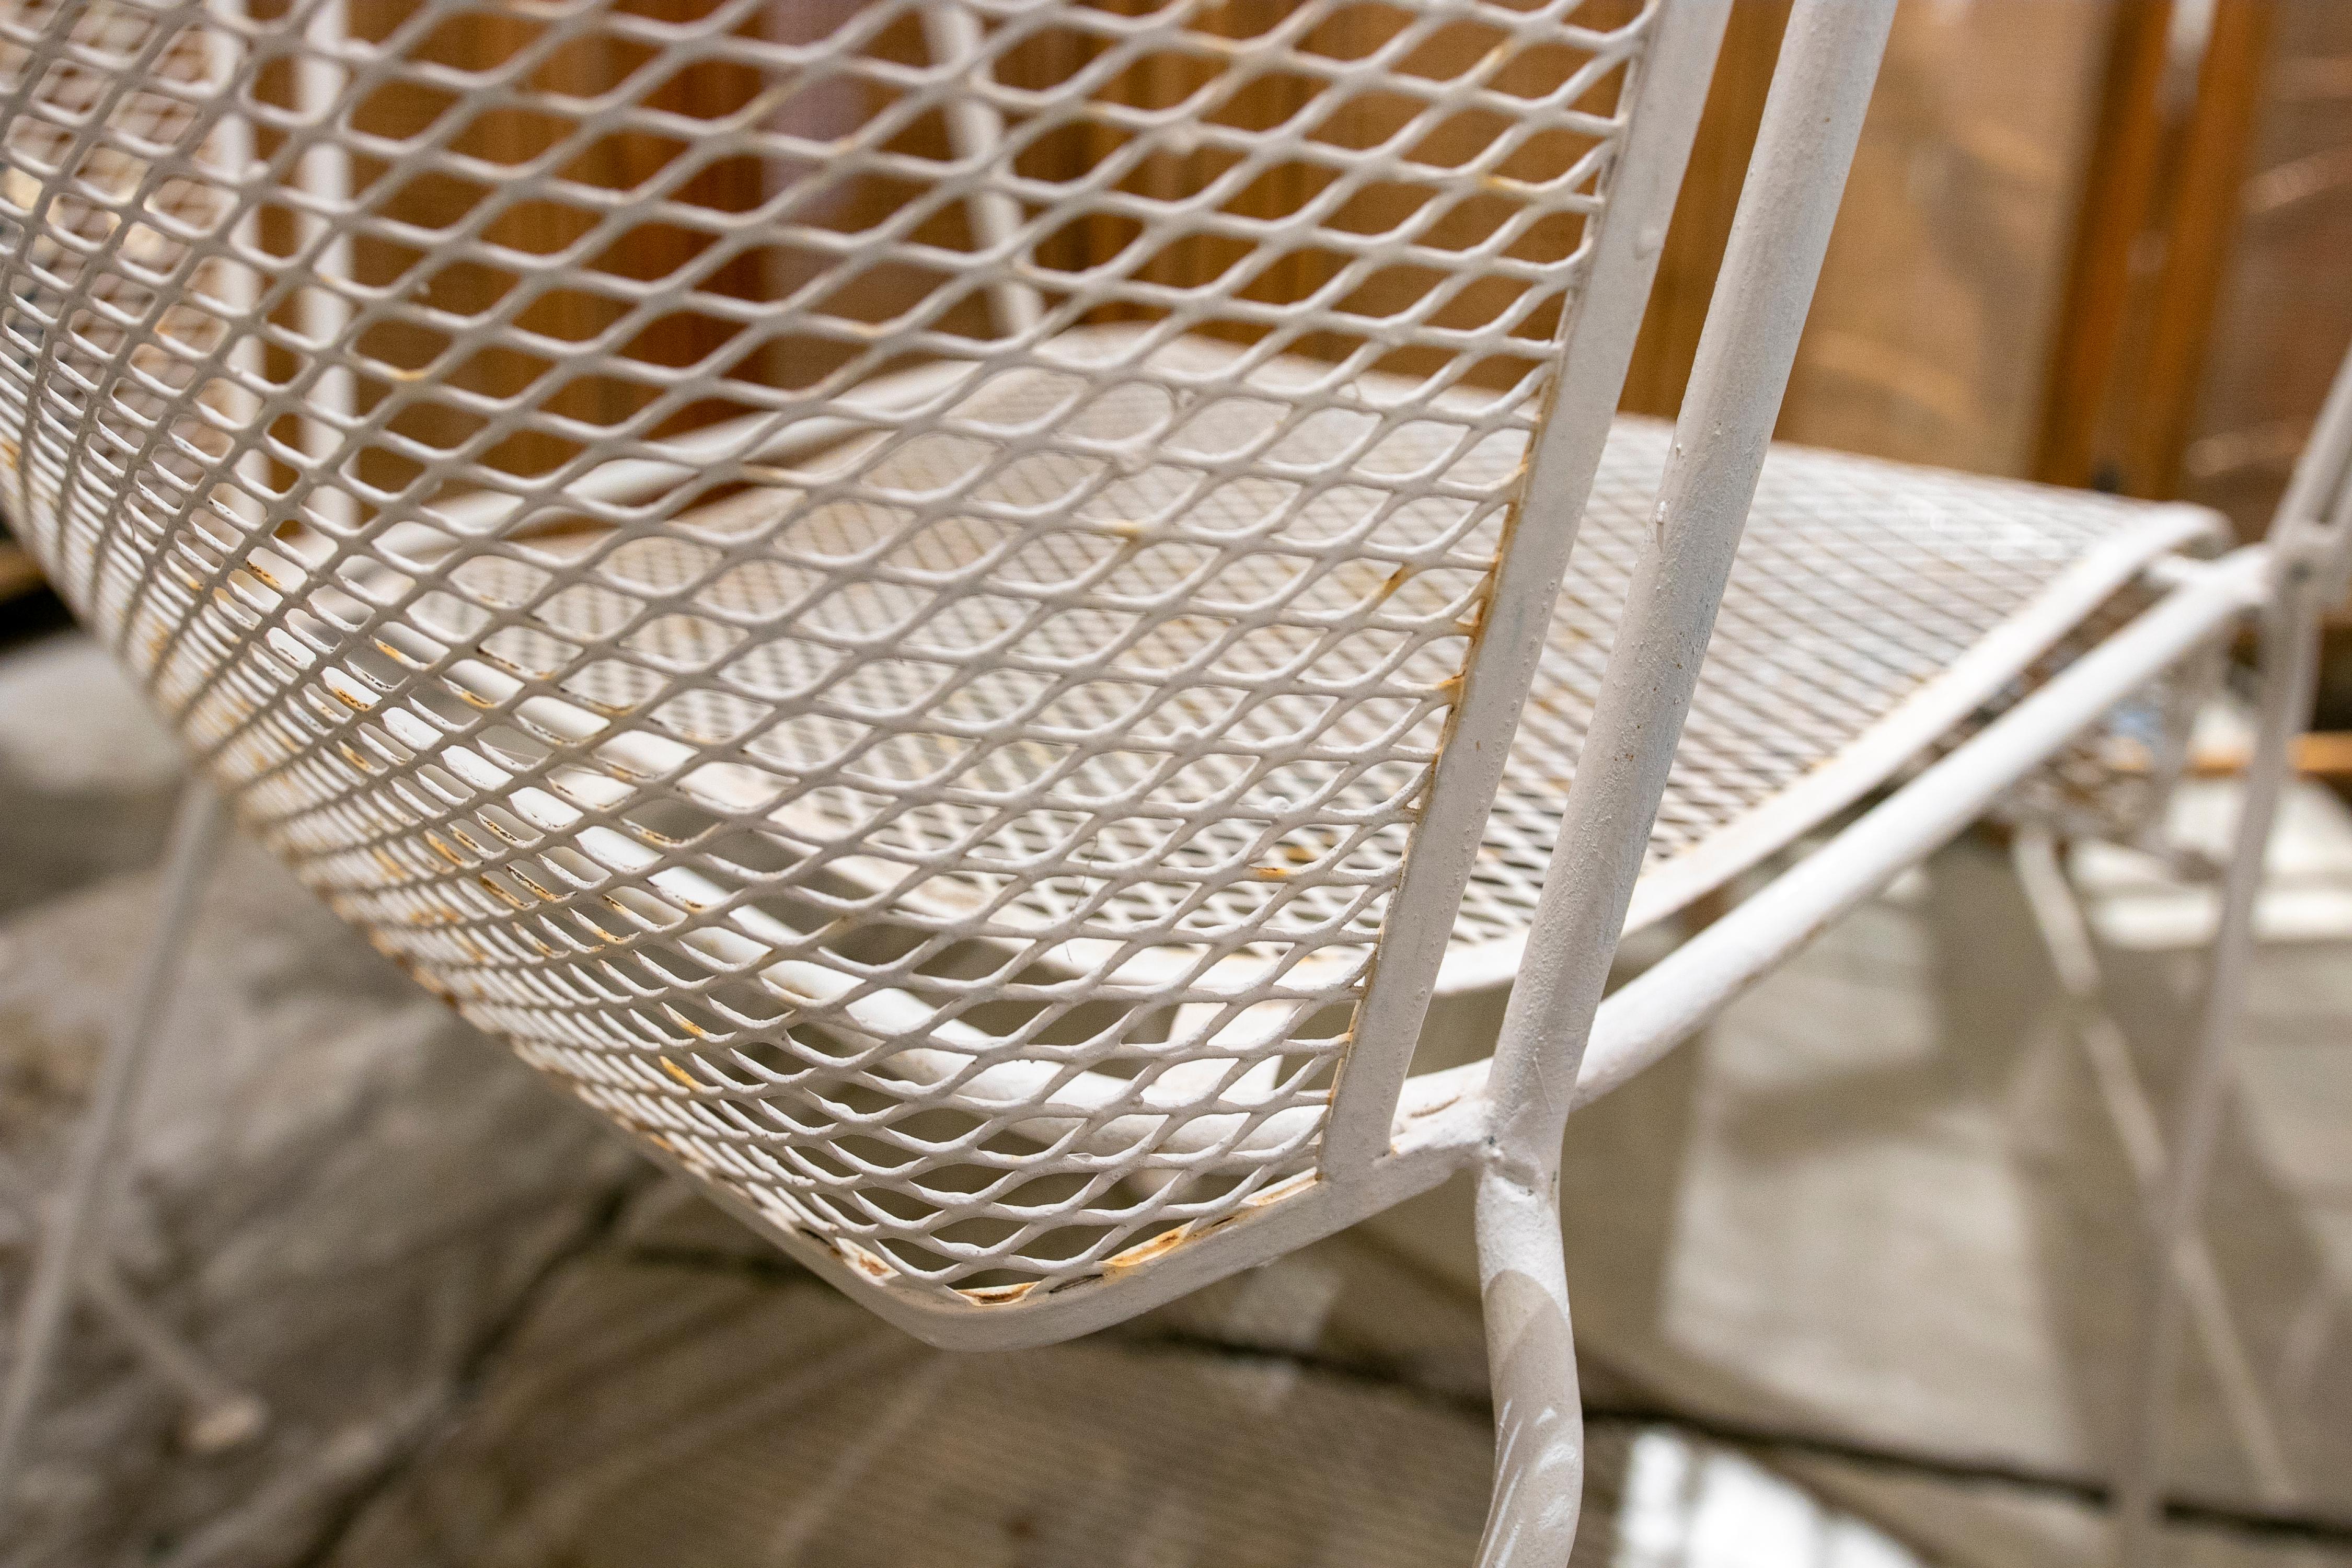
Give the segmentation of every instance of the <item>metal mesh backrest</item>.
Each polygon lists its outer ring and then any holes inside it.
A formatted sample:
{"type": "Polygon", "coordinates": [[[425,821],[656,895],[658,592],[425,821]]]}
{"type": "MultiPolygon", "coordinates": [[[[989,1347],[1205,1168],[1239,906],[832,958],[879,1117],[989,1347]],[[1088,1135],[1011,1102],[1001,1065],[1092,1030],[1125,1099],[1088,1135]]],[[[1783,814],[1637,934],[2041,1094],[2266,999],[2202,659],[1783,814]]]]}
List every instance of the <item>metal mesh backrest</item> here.
{"type": "Polygon", "coordinates": [[[605,1113],[802,1245],[897,1288],[999,1301],[1118,1269],[1312,1179],[1324,1116],[1473,640],[1538,401],[1626,125],[1646,18],[1634,5],[1006,0],[953,6],[842,1],[18,3],[0,21],[0,408],[10,513],[79,612],[118,648],[251,826],[386,953],[605,1113]]]}

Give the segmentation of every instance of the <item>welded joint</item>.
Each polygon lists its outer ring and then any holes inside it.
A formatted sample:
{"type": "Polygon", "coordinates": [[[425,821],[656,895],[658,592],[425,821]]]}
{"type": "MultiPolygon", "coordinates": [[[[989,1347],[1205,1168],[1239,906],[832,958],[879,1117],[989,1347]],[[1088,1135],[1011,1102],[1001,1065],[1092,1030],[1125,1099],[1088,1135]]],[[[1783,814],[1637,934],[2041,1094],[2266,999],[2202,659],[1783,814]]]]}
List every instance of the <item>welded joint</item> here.
{"type": "Polygon", "coordinates": [[[1534,1201],[1557,1201],[1559,1177],[1558,1151],[1559,1136],[1553,1137],[1549,1150],[1518,1150],[1499,1132],[1489,1133],[1472,1147],[1465,1165],[1481,1174],[1507,1183],[1519,1194],[1534,1201]]]}

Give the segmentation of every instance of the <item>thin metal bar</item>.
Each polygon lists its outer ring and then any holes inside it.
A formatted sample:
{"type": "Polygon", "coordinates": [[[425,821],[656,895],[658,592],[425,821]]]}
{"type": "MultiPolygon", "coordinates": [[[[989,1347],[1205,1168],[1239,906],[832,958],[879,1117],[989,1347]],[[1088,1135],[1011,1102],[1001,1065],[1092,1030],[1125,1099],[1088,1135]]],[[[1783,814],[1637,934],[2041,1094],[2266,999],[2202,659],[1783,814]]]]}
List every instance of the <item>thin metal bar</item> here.
{"type": "MultiPolygon", "coordinates": [[[[244,331],[230,346],[225,361],[233,374],[215,389],[231,417],[248,426],[261,417],[263,402],[251,387],[261,380],[264,365],[261,338],[244,331]]],[[[207,0],[206,9],[215,20],[206,34],[220,95],[233,94],[245,51],[245,38],[230,25],[240,18],[244,0],[207,0]]],[[[268,458],[257,441],[242,453],[235,470],[245,488],[221,487],[230,494],[222,498],[242,524],[250,528],[263,524],[268,484],[268,458]]],[[[230,111],[220,116],[212,142],[222,169],[235,178],[249,178],[256,162],[254,128],[249,117],[230,111]]],[[[213,283],[235,322],[247,321],[259,300],[259,275],[242,254],[221,268],[213,283]]],[[[245,255],[258,254],[261,247],[258,216],[249,205],[233,226],[234,247],[245,255]]]]}
{"type": "Polygon", "coordinates": [[[1549,632],[1560,585],[1612,421],[1728,16],[1728,0],[1669,0],[1655,16],[1643,60],[1639,108],[1615,178],[1612,213],[1602,219],[1589,284],[1562,347],[1552,405],[1531,453],[1529,471],[1463,688],[1382,941],[1382,957],[1365,998],[1323,1137],[1323,1163],[1328,1173],[1360,1169],[1390,1149],[1394,1111],[1451,938],[1454,921],[1509,752],[1509,742],[1549,632]]]}
{"type": "MultiPolygon", "coordinates": [[[[320,520],[344,531],[357,524],[360,514],[355,493],[336,485],[332,464],[357,414],[357,377],[341,360],[348,326],[355,314],[351,301],[330,287],[308,287],[298,293],[300,331],[318,344],[317,356],[324,363],[305,403],[313,413],[300,422],[303,444],[319,466],[311,502],[320,520]]],[[[321,281],[353,277],[353,239],[341,211],[352,201],[351,153],[340,140],[322,129],[298,165],[297,186],[328,210],[314,219],[326,231],[311,264],[321,281]]],[[[304,26],[305,50],[298,57],[295,73],[297,110],[306,118],[327,125],[340,114],[349,74],[336,58],[346,35],[343,0],[319,0],[304,26]]]]}
{"type": "Polygon", "coordinates": [[[1475,1215],[1496,1437],[1493,1489],[1477,1559],[1480,1568],[1553,1568],[1569,1561],[1580,1519],[1584,1463],[1580,1389],[1559,1230],[1556,1142],[1549,1170],[1533,1185],[1527,1172],[1494,1160],[1481,1165],[1476,1178],[1475,1215]]]}
{"type": "MultiPolygon", "coordinates": [[[[2158,1116],[2133,1065],[2128,1042],[2104,1004],[2105,982],[2091,933],[2050,831],[2032,826],[2015,836],[2011,857],[2025,901],[2064,995],[2064,1026],[2084,1054],[2144,1205],[2160,1190],[2166,1163],[2158,1116]]],[[[2217,1383],[2242,1455],[2266,1503],[2291,1506],[2299,1491],[2284,1442],[2265,1401],[2246,1341],[2231,1310],[2211,1250],[2192,1229],[2177,1256],[2178,1286],[2217,1383]]]]}
{"type": "Polygon", "coordinates": [[[2178,1267],[2200,1225],[2232,1064],[2228,1047],[2242,1013],[2267,847],[2298,738],[2307,723],[2317,678],[2320,616],[2343,592],[2345,573],[2352,567],[2352,355],[2347,355],[2334,381],[2272,524],[2271,603],[2263,623],[2262,706],[2210,960],[2207,994],[2184,1088],[2168,1136],[2165,1177],[2148,1212],[2148,1231],[2117,1476],[2115,1533],[2116,1561],[2126,1568],[2155,1562],[2159,1531],[2184,1310],[2178,1267]]]}
{"type": "MultiPolygon", "coordinates": [[[[82,1298],[141,1358],[152,1374],[173,1386],[191,1408],[184,1433],[191,1448],[200,1453],[217,1452],[258,1433],[268,1419],[267,1408],[209,1365],[187,1342],[125,1288],[103,1251],[93,1249],[81,1278],[82,1298]]],[[[22,1215],[29,1231],[37,1229],[41,1211],[30,1178],[0,1152],[0,1202],[22,1215]]]]}
{"type": "Polygon", "coordinates": [[[2312,574],[2311,590],[2324,605],[2340,602],[2352,572],[2352,353],[2347,353],[2336,374],[2276,513],[2270,534],[2283,559],[2301,563],[2312,574]]]}
{"type": "Polygon", "coordinates": [[[1561,1140],[1583,1052],[1767,449],[1892,20],[1893,0],[1801,0],[1790,21],[1661,491],[1654,528],[1638,562],[1533,923],[1526,965],[1510,998],[1487,1085],[1492,1143],[1478,1185],[1477,1239],[1497,1425],[1497,1460],[1481,1568],[1565,1563],[1574,1540],[1582,1464],[1581,1429],[1556,1193],[1561,1140]]]}
{"type": "Polygon", "coordinates": [[[203,781],[192,781],[184,790],[171,834],[157,918],[119,1027],[108,1043],[90,1105],[71,1152],[65,1182],[35,1263],[33,1279],[19,1317],[5,1393],[0,1393],[0,1521],[13,1498],[25,1436],[54,1369],[76,1286],[87,1275],[86,1250],[102,1223],[104,1200],[138,1092],[164,1020],[168,1002],[188,945],[200,893],[227,827],[219,797],[203,781]]]}
{"type": "Polygon", "coordinates": [[[257,1396],[230,1382],[203,1359],[127,1289],[108,1258],[94,1255],[85,1266],[79,1285],[87,1300],[132,1347],[150,1370],[173,1388],[188,1407],[181,1428],[185,1447],[198,1455],[218,1454],[258,1437],[268,1423],[268,1408],[257,1396]]]}
{"type": "MultiPolygon", "coordinates": [[[[978,78],[984,38],[979,17],[956,0],[934,0],[921,10],[925,41],[936,65],[970,61],[969,73],[978,78]]],[[[994,107],[971,91],[956,95],[943,108],[951,149],[960,160],[984,163],[999,151],[1005,132],[1002,116],[994,107]]],[[[1013,244],[1024,222],[1020,205],[1008,193],[982,186],[972,191],[965,205],[975,242],[993,251],[1013,244]]],[[[1034,330],[1045,315],[1044,296],[1030,284],[1000,279],[985,286],[996,331],[1007,337],[1020,337],[1034,330]]]]}
{"type": "Polygon", "coordinates": [[[2307,723],[2319,665],[2318,605],[2308,594],[2291,590],[2264,620],[2263,679],[2258,731],[2222,899],[2202,1015],[2186,1083],[2168,1131],[2165,1176],[2151,1209],[2133,1353],[2136,1373],[2128,1385],[2115,1503],[2116,1561],[2126,1568],[2156,1563],[2184,1309],[2179,1279],[2181,1259],[2200,1224],[2233,1064],[2229,1048],[2242,1012],[2253,942],[2253,916],[2276,810],[2290,773],[2293,745],[2307,723]]]}

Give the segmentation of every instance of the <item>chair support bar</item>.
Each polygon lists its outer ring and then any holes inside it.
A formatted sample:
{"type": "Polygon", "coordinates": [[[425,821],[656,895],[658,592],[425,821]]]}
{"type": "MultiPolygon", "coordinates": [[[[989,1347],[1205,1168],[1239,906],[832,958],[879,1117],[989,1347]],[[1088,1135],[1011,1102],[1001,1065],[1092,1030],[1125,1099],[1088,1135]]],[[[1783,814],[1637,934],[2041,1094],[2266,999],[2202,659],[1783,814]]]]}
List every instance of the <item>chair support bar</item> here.
{"type": "Polygon", "coordinates": [[[1560,1142],[1579,1068],[1770,437],[1893,16],[1893,0],[1802,0],[1791,16],[1664,478],[1654,529],[1637,564],[1528,940],[1527,961],[1509,1002],[1487,1086],[1491,1124],[1476,1205],[1481,1282],[1496,1413],[1497,1459],[1481,1568],[1558,1568],[1573,1544],[1582,1465],[1581,1425],[1559,1224],[1557,1184],[1560,1142]]]}
{"type": "Polygon", "coordinates": [[[173,824],[156,921],[119,1026],[107,1043],[91,1103],[70,1153],[63,1187],[42,1236],[33,1277],[19,1314],[5,1392],[0,1394],[0,1521],[12,1501],[26,1435],[54,1368],[77,1289],[88,1274],[87,1254],[103,1225],[105,1201],[115,1184],[121,1145],[193,931],[196,902],[228,827],[221,800],[209,785],[194,779],[185,786],[173,824]]]}
{"type": "Polygon", "coordinates": [[[2166,1131],[2164,1165],[2147,1213],[2132,1364],[2116,1487],[2115,1547],[2119,1568],[2141,1568],[2158,1562],[2173,1406],[2188,1304],[2180,1286],[2181,1268],[2196,1247],[2231,1075],[2231,1045],[2243,1008],[2254,940],[2255,909],[2276,814],[2292,770],[2293,746],[2309,721],[2317,684],[2322,616],[2343,597],[2352,568],[2352,355],[2347,355],[2334,382],[2271,526],[2273,568],[2263,628],[2261,695],[2255,740],[2224,885],[2203,1005],[2182,1091],[2166,1131]]]}

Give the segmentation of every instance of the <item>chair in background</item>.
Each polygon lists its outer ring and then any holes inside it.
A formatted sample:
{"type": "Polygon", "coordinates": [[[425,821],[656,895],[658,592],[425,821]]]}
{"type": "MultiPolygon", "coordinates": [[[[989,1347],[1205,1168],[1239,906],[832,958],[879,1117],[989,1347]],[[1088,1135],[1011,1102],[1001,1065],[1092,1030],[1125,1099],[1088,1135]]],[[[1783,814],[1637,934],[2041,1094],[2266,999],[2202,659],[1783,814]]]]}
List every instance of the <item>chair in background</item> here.
{"type": "MultiPolygon", "coordinates": [[[[1684,411],[1674,429],[1612,417],[1727,10],[1725,0],[1115,5],[1040,0],[589,0],[556,6],[94,0],[0,19],[0,408],[9,514],[86,622],[119,653],[236,816],[394,961],[796,1258],[929,1342],[977,1349],[1044,1342],[1116,1321],[1474,1169],[1499,1448],[1485,1563],[1559,1563],[1574,1536],[1582,1445],[1554,1186],[1568,1112],[1659,1056],[1841,912],[2125,712],[2164,767],[2184,704],[2163,694],[2248,616],[2309,642],[2308,583],[2343,568],[2341,451],[2274,547],[2223,555],[2211,515],[1767,447],[1890,16],[1891,0],[1797,6],[1684,411]],[[1686,907],[1916,769],[1853,823],[1603,1004],[1620,932],[1686,907]],[[1431,1002],[1510,989],[1492,1058],[1412,1073],[1431,1002]]],[[[143,1044],[121,1038],[20,1338],[0,1453],[19,1440],[63,1321],[143,1044]]],[[[2275,660],[2262,764],[2275,777],[2301,655],[2275,660]]],[[[197,796],[171,897],[184,908],[220,817],[197,796]]],[[[2223,973],[2242,972],[2244,921],[2225,929],[2223,973]]]]}

